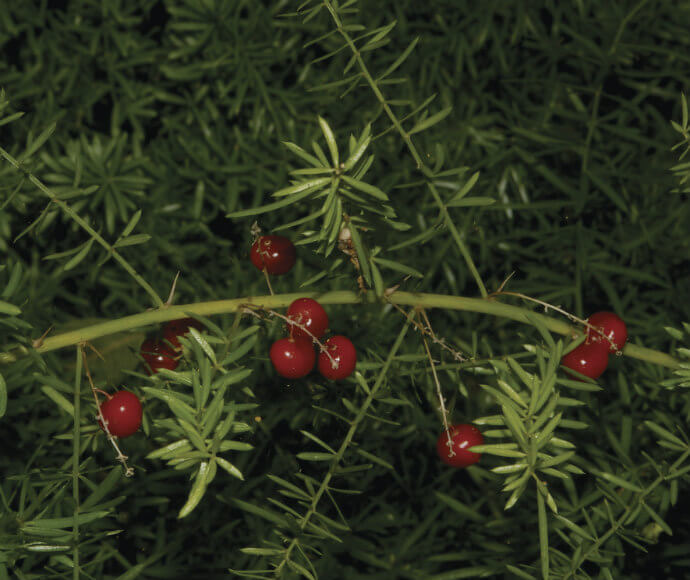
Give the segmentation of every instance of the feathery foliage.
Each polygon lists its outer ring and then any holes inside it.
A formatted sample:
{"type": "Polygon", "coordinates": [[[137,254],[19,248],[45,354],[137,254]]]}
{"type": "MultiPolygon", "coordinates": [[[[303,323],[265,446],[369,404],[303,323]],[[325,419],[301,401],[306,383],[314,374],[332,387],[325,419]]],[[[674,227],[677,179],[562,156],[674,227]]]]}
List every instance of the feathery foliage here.
{"type": "Polygon", "coordinates": [[[160,578],[405,579],[444,580],[487,577],[560,579],[682,577],[688,574],[690,441],[684,425],[690,415],[690,243],[688,86],[690,82],[689,12],[671,2],[516,2],[312,0],[225,0],[59,1],[24,0],[0,5],[0,436],[0,578],[143,579],[160,578]],[[269,343],[285,333],[278,312],[299,296],[315,296],[329,311],[331,331],[349,335],[358,350],[357,371],[346,381],[280,380],[268,362],[269,343]],[[558,367],[562,356],[583,341],[582,329],[560,311],[581,319],[598,310],[616,311],[628,324],[630,343],[599,380],[574,380],[558,367]],[[181,366],[148,377],[138,353],[143,338],[158,335],[161,323],[190,315],[204,324],[185,337],[181,366]],[[98,424],[95,396],[126,387],[144,403],[143,428],[114,449],[98,424]],[[257,220],[261,230],[289,236],[297,245],[299,261],[291,273],[267,282],[248,262],[257,220]],[[445,424],[473,421],[485,435],[481,463],[457,471],[439,462],[434,445],[445,424]]]}

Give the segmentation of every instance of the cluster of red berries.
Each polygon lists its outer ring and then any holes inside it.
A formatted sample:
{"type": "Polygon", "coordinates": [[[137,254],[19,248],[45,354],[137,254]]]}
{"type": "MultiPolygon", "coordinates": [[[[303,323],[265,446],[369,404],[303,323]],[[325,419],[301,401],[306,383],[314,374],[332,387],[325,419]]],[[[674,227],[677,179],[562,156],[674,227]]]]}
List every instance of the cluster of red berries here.
{"type": "MultiPolygon", "coordinates": [[[[320,339],[326,332],[329,322],[327,313],[317,301],[309,298],[300,298],[291,303],[287,312],[287,318],[301,326],[290,325],[289,336],[275,341],[270,350],[270,359],[277,373],[286,378],[296,379],[308,375],[315,366],[316,356],[312,339],[320,339]]],[[[250,256],[252,262],[257,269],[273,275],[281,275],[290,271],[296,260],[295,247],[289,239],[278,235],[260,236],[252,246],[250,256]]],[[[437,444],[438,453],[444,462],[455,467],[466,467],[479,461],[481,454],[468,451],[471,446],[483,444],[483,437],[476,427],[466,424],[452,426],[449,431],[452,445],[448,446],[448,434],[444,431],[439,438],[437,444]]],[[[346,378],[353,372],[356,365],[356,351],[351,341],[343,335],[337,335],[328,339],[324,344],[326,351],[319,353],[317,366],[320,373],[328,379],[335,380],[346,378]]]]}
{"type": "Polygon", "coordinates": [[[607,368],[610,352],[620,352],[627,339],[627,329],[623,320],[614,313],[604,311],[593,314],[587,321],[595,330],[588,328],[585,341],[563,357],[561,364],[565,367],[587,377],[595,379],[602,375],[607,368]]]}
{"type": "MultiPolygon", "coordinates": [[[[356,364],[356,352],[352,343],[347,337],[340,335],[333,336],[324,343],[325,350],[318,355],[318,363],[312,340],[322,338],[328,327],[328,317],[322,306],[315,299],[301,298],[293,302],[288,309],[287,318],[298,325],[290,324],[290,336],[274,342],[270,351],[271,360],[279,375],[288,378],[299,378],[307,375],[316,364],[323,377],[334,380],[344,379],[353,372],[356,364]]],[[[148,338],[141,345],[140,354],[145,363],[147,372],[152,375],[163,369],[175,370],[179,364],[181,348],[180,337],[187,335],[192,327],[200,331],[204,326],[192,317],[168,322],[163,329],[162,338],[148,338]]],[[[128,437],[138,430],[142,417],[142,406],[137,396],[130,391],[122,390],[109,397],[100,407],[100,412],[111,435],[118,437],[128,437]]],[[[268,274],[281,275],[291,270],[296,260],[295,245],[287,238],[276,235],[260,236],[251,247],[250,259],[255,266],[268,274]]]]}
{"type": "MultiPolygon", "coordinates": [[[[317,301],[310,298],[300,298],[291,303],[287,312],[288,320],[297,324],[290,324],[288,337],[277,340],[270,349],[270,359],[277,373],[283,377],[293,379],[301,378],[309,374],[316,364],[320,373],[327,379],[338,380],[346,378],[353,372],[356,365],[356,352],[353,344],[347,337],[340,335],[333,336],[324,343],[324,350],[320,352],[317,359],[312,340],[317,340],[324,336],[329,324],[327,313],[317,301]]],[[[250,259],[256,268],[268,274],[281,275],[290,271],[296,260],[296,250],[294,245],[288,238],[278,235],[261,236],[253,243],[250,254],[250,259]]]]}
{"type": "MultiPolygon", "coordinates": [[[[337,380],[349,377],[356,367],[356,351],[351,341],[343,335],[336,335],[325,341],[323,350],[316,356],[313,341],[322,338],[328,328],[329,321],[327,313],[317,301],[310,298],[299,298],[291,303],[287,311],[289,326],[289,336],[275,341],[270,350],[270,359],[277,373],[286,378],[301,378],[310,373],[316,364],[320,373],[327,379],[337,380]]],[[[587,320],[597,332],[588,327],[586,341],[562,358],[563,366],[595,380],[606,370],[610,353],[621,351],[627,339],[627,327],[621,318],[610,312],[597,312],[587,320]]],[[[189,333],[190,328],[203,329],[202,323],[194,319],[186,318],[168,322],[163,331],[163,338],[148,339],[142,344],[140,353],[151,375],[163,368],[173,370],[179,365],[180,337],[189,333]]],[[[437,452],[443,462],[454,467],[465,467],[478,463],[482,454],[468,450],[484,442],[481,432],[472,424],[458,424],[441,433],[437,441],[437,452]]],[[[142,417],[142,407],[137,395],[128,391],[122,390],[109,397],[99,408],[111,435],[118,437],[128,437],[138,430],[142,417]]],[[[286,274],[296,262],[296,251],[291,241],[283,236],[260,236],[252,246],[250,257],[256,268],[272,275],[286,274]]]]}
{"type": "Polygon", "coordinates": [[[170,321],[164,326],[162,338],[150,338],[144,341],[141,346],[140,353],[146,364],[146,369],[149,374],[155,374],[161,369],[175,370],[179,364],[180,354],[182,347],[179,338],[189,333],[191,327],[201,331],[204,327],[198,320],[191,318],[186,318],[170,321]]]}
{"type": "Polygon", "coordinates": [[[320,373],[326,378],[332,380],[341,380],[351,375],[356,365],[356,351],[352,342],[344,335],[335,335],[325,341],[323,350],[318,354],[318,362],[312,340],[322,338],[327,330],[329,322],[326,311],[316,300],[309,298],[299,298],[291,303],[287,311],[287,317],[289,321],[289,336],[275,341],[270,350],[270,359],[277,373],[286,378],[296,379],[306,376],[316,365],[320,373]]]}
{"type": "MultiPolygon", "coordinates": [[[[140,353],[146,364],[148,374],[154,374],[163,368],[173,370],[179,365],[179,352],[182,348],[179,338],[187,334],[191,328],[202,329],[202,324],[197,320],[190,318],[169,321],[163,329],[163,339],[153,338],[145,340],[141,346],[140,353]]],[[[140,400],[134,393],[121,389],[100,405],[100,411],[111,435],[122,438],[127,437],[135,433],[141,424],[142,416],[142,408],[140,400]]]]}

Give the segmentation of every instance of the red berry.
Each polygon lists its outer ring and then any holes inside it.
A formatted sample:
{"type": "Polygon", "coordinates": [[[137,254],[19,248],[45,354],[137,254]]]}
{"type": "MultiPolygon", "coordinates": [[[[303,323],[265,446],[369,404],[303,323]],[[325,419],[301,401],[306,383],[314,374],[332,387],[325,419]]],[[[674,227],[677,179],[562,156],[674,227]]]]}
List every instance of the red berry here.
{"type": "Polygon", "coordinates": [[[153,374],[162,368],[173,370],[178,366],[179,360],[176,353],[172,348],[162,341],[158,339],[148,339],[143,342],[140,352],[146,364],[149,374],[153,374]]]}
{"type": "Polygon", "coordinates": [[[194,328],[198,330],[203,330],[203,324],[194,318],[185,318],[183,319],[171,320],[165,325],[163,332],[164,339],[168,341],[175,349],[181,349],[179,338],[188,334],[190,328],[194,328]]]}
{"type": "Polygon", "coordinates": [[[324,352],[320,352],[318,360],[318,370],[325,378],[333,380],[343,379],[351,375],[355,368],[357,359],[356,352],[353,343],[346,337],[339,334],[328,339],[324,345],[330,355],[330,357],[324,352]],[[331,358],[337,363],[337,368],[333,367],[331,358]]]}
{"type": "MultiPolygon", "coordinates": [[[[315,300],[308,298],[299,298],[292,302],[287,311],[287,317],[303,326],[317,338],[322,337],[328,327],[329,322],[327,314],[323,307],[315,300]]],[[[291,336],[311,339],[311,336],[298,327],[293,325],[289,325],[291,336]]]]}
{"type": "Polygon", "coordinates": [[[587,337],[587,341],[597,341],[608,342],[611,352],[615,352],[621,350],[627,341],[627,328],[624,321],[614,313],[602,311],[604,312],[598,312],[589,317],[588,322],[593,326],[603,331],[605,337],[598,333],[588,328],[587,337]],[[608,341],[612,341],[615,345],[615,347],[608,341]]]}
{"type": "Polygon", "coordinates": [[[481,457],[481,453],[473,452],[468,449],[474,446],[484,444],[484,439],[480,431],[474,426],[470,424],[459,424],[451,426],[448,432],[442,432],[437,441],[437,451],[439,456],[444,463],[454,467],[466,467],[478,462],[481,457]],[[449,449],[448,444],[448,437],[449,433],[452,445],[449,449]]]}
{"type": "Polygon", "coordinates": [[[608,342],[593,342],[588,343],[586,342],[581,344],[562,358],[561,364],[566,367],[592,379],[596,379],[605,371],[608,364],[608,342]]]}
{"type": "Polygon", "coordinates": [[[101,404],[100,409],[109,431],[113,435],[119,437],[127,437],[135,433],[141,424],[142,416],[142,407],[138,397],[133,393],[125,390],[116,392],[110,399],[101,404]]]}
{"type": "Polygon", "coordinates": [[[274,342],[270,350],[270,358],[272,363],[278,374],[286,378],[301,378],[307,375],[313,369],[316,357],[311,341],[303,338],[283,338],[274,342]]]}
{"type": "Polygon", "coordinates": [[[258,238],[252,246],[250,254],[251,261],[258,270],[265,270],[270,274],[279,275],[287,273],[294,265],[296,260],[296,252],[294,244],[287,237],[276,235],[266,235],[258,238]]]}

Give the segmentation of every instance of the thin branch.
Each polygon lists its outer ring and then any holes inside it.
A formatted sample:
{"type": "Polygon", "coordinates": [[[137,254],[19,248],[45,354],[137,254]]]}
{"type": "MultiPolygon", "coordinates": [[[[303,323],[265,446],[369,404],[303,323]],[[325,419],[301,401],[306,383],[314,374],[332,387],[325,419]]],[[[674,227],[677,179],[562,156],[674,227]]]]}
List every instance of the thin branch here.
{"type": "Polygon", "coordinates": [[[80,348],[83,359],[84,368],[96,405],[98,413],[98,419],[102,428],[105,432],[109,441],[116,451],[118,461],[122,464],[125,471],[125,477],[132,477],[134,474],[134,469],[128,466],[126,461],[128,457],[122,453],[117,443],[116,438],[109,430],[107,421],[105,419],[102,413],[101,406],[98,399],[97,392],[103,392],[98,389],[96,389],[91,375],[89,369],[86,355],[83,343],[80,348]]]}
{"type": "MultiPolygon", "coordinates": [[[[444,350],[450,353],[454,359],[460,362],[467,362],[468,359],[464,357],[461,353],[455,350],[447,344],[445,338],[438,338],[433,331],[425,313],[426,324],[422,324],[412,318],[410,321],[416,331],[417,331],[423,336],[429,336],[432,342],[444,350]]],[[[409,316],[401,307],[394,303],[389,301],[390,304],[404,316],[409,318],[409,316]]]]}
{"type": "MultiPolygon", "coordinates": [[[[365,302],[370,303],[375,299],[350,291],[334,291],[325,293],[305,292],[259,297],[247,297],[174,306],[132,315],[92,325],[46,338],[43,343],[35,352],[43,353],[89,341],[112,334],[159,323],[193,314],[204,316],[236,312],[250,303],[259,303],[264,308],[279,308],[286,307],[297,298],[309,297],[318,299],[322,305],[335,304],[355,304],[365,302]]],[[[532,324],[532,318],[536,318],[550,331],[563,335],[574,335],[578,330],[562,320],[540,314],[531,310],[492,300],[435,294],[404,292],[398,291],[382,300],[395,305],[476,312],[511,319],[523,324],[532,324]]],[[[623,350],[624,355],[673,369],[679,368],[679,361],[670,354],[628,343],[623,350]]],[[[6,352],[0,352],[0,362],[12,362],[16,357],[27,355],[22,348],[16,348],[6,352]]]]}
{"type": "MultiPolygon", "coordinates": [[[[30,173],[26,173],[30,182],[60,208],[69,217],[83,229],[111,255],[149,295],[152,299],[156,307],[163,307],[164,303],[155,291],[129,263],[125,258],[120,255],[114,247],[110,244],[82,218],[65,202],[58,197],[53,191],[40,181],[37,177],[30,173]]],[[[4,157],[13,167],[19,171],[25,172],[20,163],[0,146],[0,156],[4,157]]]]}
{"type": "MultiPolygon", "coordinates": [[[[329,12],[339,32],[349,47],[360,69],[362,75],[369,85],[386,114],[402,138],[416,163],[418,169],[427,177],[430,173],[412,140],[411,135],[403,128],[402,123],[393,111],[378,84],[369,71],[362,57],[362,53],[358,49],[348,32],[344,29],[335,9],[329,0],[323,0],[323,4],[329,12]]],[[[487,297],[488,293],[465,243],[456,228],[436,188],[432,182],[427,183],[431,193],[443,216],[444,221],[464,259],[483,297],[487,297]]]]}
{"type": "Polygon", "coordinates": [[[72,527],[73,539],[73,548],[72,552],[73,568],[73,580],[79,580],[80,564],[80,546],[79,539],[80,529],[78,516],[80,508],[80,495],[79,490],[81,433],[80,426],[81,410],[80,406],[81,400],[81,362],[84,354],[82,347],[76,348],[76,367],[73,398],[73,411],[74,415],[73,419],[72,448],[72,497],[74,504],[74,518],[72,527]]]}
{"type": "Polygon", "coordinates": [[[175,276],[168,298],[165,303],[165,306],[169,306],[173,304],[175,292],[176,292],[176,286],[180,275],[180,271],[178,271],[175,276]]]}
{"type": "Polygon", "coordinates": [[[264,274],[265,280],[267,284],[270,295],[274,295],[274,292],[272,286],[270,282],[270,278],[266,268],[262,268],[262,273],[264,274]]]}
{"type": "MultiPolygon", "coordinates": [[[[423,333],[422,335],[422,339],[430,365],[435,385],[437,395],[439,402],[439,409],[441,413],[443,425],[447,436],[448,455],[451,457],[455,456],[456,454],[453,448],[453,443],[448,423],[447,417],[448,413],[445,406],[445,400],[443,396],[439,379],[436,370],[435,364],[429,348],[428,343],[423,333]]],[[[421,310],[420,314],[424,312],[421,310]]]]}
{"type": "Polygon", "coordinates": [[[536,298],[531,297],[522,293],[506,291],[501,290],[510,277],[503,282],[499,289],[489,295],[489,299],[495,296],[505,295],[518,297],[524,300],[533,302],[543,306],[546,313],[550,310],[556,311],[566,317],[570,320],[584,326],[588,329],[603,337],[615,351],[615,355],[621,355],[623,351],[618,348],[613,339],[607,336],[601,328],[593,326],[589,322],[574,315],[559,307],[536,298]]]}

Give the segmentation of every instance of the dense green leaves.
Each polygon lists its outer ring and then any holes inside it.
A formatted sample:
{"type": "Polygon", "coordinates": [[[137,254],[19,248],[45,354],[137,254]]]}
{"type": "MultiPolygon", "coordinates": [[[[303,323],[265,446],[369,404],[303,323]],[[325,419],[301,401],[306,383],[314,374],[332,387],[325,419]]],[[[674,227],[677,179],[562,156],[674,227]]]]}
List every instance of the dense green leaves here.
{"type": "Polygon", "coordinates": [[[0,577],[137,578],[240,576],[250,578],[469,578],[682,577],[689,539],[682,521],[690,473],[686,420],[690,371],[688,191],[687,14],[671,2],[534,4],[394,1],[308,0],[299,3],[183,1],[106,2],[6,2],[0,17],[0,429],[0,577]],[[209,315],[208,301],[272,300],[282,314],[282,297],[305,287],[326,297],[332,332],[352,336],[360,359],[353,378],[331,385],[315,375],[291,383],[276,378],[266,356],[270,343],[285,332],[275,313],[228,309],[209,315]],[[611,357],[609,370],[596,384],[565,377],[557,368],[571,337],[559,338],[525,308],[516,319],[444,308],[445,295],[477,297],[494,314],[513,297],[490,295],[513,273],[505,289],[540,299],[582,318],[601,308],[624,314],[637,357],[611,357]],[[177,370],[146,375],[137,352],[142,339],[161,333],[159,326],[133,327],[125,317],[141,313],[164,315],[171,304],[205,323],[185,336],[177,370]],[[113,448],[97,425],[94,393],[81,365],[87,365],[98,400],[118,387],[135,391],[145,404],[142,429],[113,448]],[[443,425],[440,396],[451,421],[475,422],[486,435],[481,462],[462,473],[439,464],[432,445],[443,425]],[[248,265],[247,255],[257,229],[289,235],[298,246],[297,266],[270,285],[248,265]],[[109,325],[108,335],[84,345],[86,357],[75,362],[75,347],[38,354],[34,346],[95,321],[109,325]],[[437,295],[423,310],[400,311],[386,300],[402,291],[437,295]],[[330,290],[354,291],[362,304],[339,304],[330,290]],[[672,372],[655,364],[658,351],[677,357],[672,372]],[[126,478],[117,458],[126,455],[135,477],[126,478]]]}

